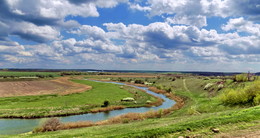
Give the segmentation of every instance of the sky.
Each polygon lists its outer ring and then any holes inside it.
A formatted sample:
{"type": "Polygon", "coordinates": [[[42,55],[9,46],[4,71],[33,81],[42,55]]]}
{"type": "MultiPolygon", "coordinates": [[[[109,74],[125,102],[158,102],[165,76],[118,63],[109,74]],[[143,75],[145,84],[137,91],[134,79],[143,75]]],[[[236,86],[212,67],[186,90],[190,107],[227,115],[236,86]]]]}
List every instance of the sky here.
{"type": "Polygon", "coordinates": [[[90,69],[135,70],[189,71],[212,71],[239,72],[243,71],[260,72],[260,0],[0,0],[0,68],[34,68],[57,69],[90,69]]]}

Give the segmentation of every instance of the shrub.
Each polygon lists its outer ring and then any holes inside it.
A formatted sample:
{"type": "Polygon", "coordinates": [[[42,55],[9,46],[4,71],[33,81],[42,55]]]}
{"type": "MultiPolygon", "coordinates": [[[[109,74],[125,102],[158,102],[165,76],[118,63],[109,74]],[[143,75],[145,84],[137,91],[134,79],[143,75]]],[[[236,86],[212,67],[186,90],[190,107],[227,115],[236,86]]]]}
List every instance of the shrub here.
{"type": "Polygon", "coordinates": [[[159,111],[157,113],[157,118],[161,118],[163,115],[163,109],[159,109],[159,111]]]}
{"type": "Polygon", "coordinates": [[[220,99],[223,103],[228,104],[234,105],[239,104],[248,104],[259,105],[260,103],[260,81],[258,81],[254,82],[249,86],[243,89],[236,90],[234,89],[229,89],[223,92],[223,93],[220,97],[220,99]]]}
{"type": "Polygon", "coordinates": [[[108,104],[110,104],[108,100],[105,100],[102,106],[102,107],[106,107],[110,105],[108,104]]]}
{"type": "Polygon", "coordinates": [[[39,132],[54,131],[58,130],[59,128],[62,124],[58,118],[51,118],[47,120],[46,120],[41,127],[37,128],[35,128],[33,132],[35,133],[36,131],[36,133],[39,132]]]}
{"type": "Polygon", "coordinates": [[[165,88],[165,91],[169,93],[173,90],[169,87],[170,88],[165,88]]]}
{"type": "Polygon", "coordinates": [[[40,74],[36,74],[35,76],[39,78],[45,78],[45,76],[40,74]]]}
{"type": "Polygon", "coordinates": [[[259,105],[260,103],[260,95],[257,95],[254,99],[253,103],[255,104],[253,105],[259,105]]]}
{"type": "Polygon", "coordinates": [[[239,82],[244,82],[248,81],[248,74],[238,74],[240,75],[236,75],[234,78],[234,81],[239,82]]]}
{"type": "Polygon", "coordinates": [[[247,93],[243,90],[237,90],[231,89],[226,91],[225,91],[223,95],[220,97],[222,98],[220,98],[223,103],[228,104],[233,104],[231,105],[239,104],[243,104],[248,102],[248,97],[247,93]]]}
{"type": "Polygon", "coordinates": [[[156,88],[162,90],[163,88],[163,86],[159,84],[159,85],[156,86],[156,88]]]}
{"type": "Polygon", "coordinates": [[[138,84],[144,84],[144,81],[142,80],[135,80],[135,83],[138,84]]]}

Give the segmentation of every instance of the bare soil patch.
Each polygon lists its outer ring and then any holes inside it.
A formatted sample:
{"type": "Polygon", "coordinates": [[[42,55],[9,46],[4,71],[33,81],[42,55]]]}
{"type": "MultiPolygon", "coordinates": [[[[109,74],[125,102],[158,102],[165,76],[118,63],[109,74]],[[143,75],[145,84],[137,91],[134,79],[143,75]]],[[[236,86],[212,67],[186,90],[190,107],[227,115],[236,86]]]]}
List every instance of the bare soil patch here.
{"type": "Polygon", "coordinates": [[[256,126],[251,127],[244,130],[239,130],[233,131],[226,133],[224,133],[214,136],[214,138],[260,138],[260,125],[256,125],[256,126]]]}
{"type": "Polygon", "coordinates": [[[0,97],[22,96],[35,95],[55,94],[65,95],[67,94],[83,92],[87,90],[91,89],[91,86],[75,83],[69,80],[69,77],[60,77],[53,80],[49,80],[29,81],[25,81],[5,82],[0,82],[0,97]]]}

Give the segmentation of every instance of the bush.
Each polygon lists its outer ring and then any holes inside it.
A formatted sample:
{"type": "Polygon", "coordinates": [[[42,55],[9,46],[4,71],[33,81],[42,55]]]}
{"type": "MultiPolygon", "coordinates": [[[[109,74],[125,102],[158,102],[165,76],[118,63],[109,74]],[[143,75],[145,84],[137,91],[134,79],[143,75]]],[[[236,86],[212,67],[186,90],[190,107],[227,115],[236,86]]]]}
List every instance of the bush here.
{"type": "Polygon", "coordinates": [[[248,96],[244,90],[240,90],[240,91],[232,89],[225,91],[223,95],[221,97],[221,101],[226,104],[233,104],[231,105],[239,104],[243,104],[248,102],[248,96]]]}
{"type": "Polygon", "coordinates": [[[144,81],[142,80],[135,80],[135,83],[138,84],[144,84],[144,81]]]}
{"type": "Polygon", "coordinates": [[[108,100],[105,100],[102,106],[102,107],[106,107],[110,105],[108,104],[110,104],[108,100]]]}
{"type": "Polygon", "coordinates": [[[239,82],[244,82],[248,81],[248,74],[238,74],[240,75],[236,75],[234,78],[234,81],[239,82]]]}
{"type": "Polygon", "coordinates": [[[228,104],[234,105],[239,104],[246,104],[259,105],[260,103],[260,81],[257,81],[255,82],[249,86],[243,89],[236,90],[232,89],[229,89],[223,92],[223,93],[220,97],[220,99],[223,103],[228,104]]]}
{"type": "Polygon", "coordinates": [[[39,132],[54,131],[58,130],[59,128],[62,124],[58,118],[51,118],[47,120],[46,120],[41,127],[37,128],[35,128],[33,132],[35,133],[39,132]]]}
{"type": "Polygon", "coordinates": [[[165,88],[164,90],[169,93],[173,90],[169,87],[170,88],[165,88]]]}
{"type": "Polygon", "coordinates": [[[160,84],[156,86],[157,89],[162,90],[163,88],[164,87],[160,84]]]}
{"type": "Polygon", "coordinates": [[[254,105],[260,105],[260,95],[257,95],[254,99],[253,103],[254,101],[254,105]]]}
{"type": "Polygon", "coordinates": [[[40,74],[36,74],[36,77],[41,78],[45,78],[45,76],[40,74]]]}

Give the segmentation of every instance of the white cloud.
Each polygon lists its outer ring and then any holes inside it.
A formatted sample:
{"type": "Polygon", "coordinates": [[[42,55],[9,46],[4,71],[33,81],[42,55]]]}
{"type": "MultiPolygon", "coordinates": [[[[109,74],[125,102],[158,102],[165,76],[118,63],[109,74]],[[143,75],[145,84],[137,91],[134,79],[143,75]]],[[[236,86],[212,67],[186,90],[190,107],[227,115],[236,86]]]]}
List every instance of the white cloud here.
{"type": "Polygon", "coordinates": [[[138,4],[135,4],[129,3],[129,7],[134,10],[143,11],[151,11],[151,8],[149,7],[143,7],[138,4]]]}
{"type": "Polygon", "coordinates": [[[138,0],[131,1],[125,0],[36,0],[10,0],[0,2],[0,63],[16,63],[22,65],[38,65],[41,63],[47,66],[51,64],[54,66],[66,64],[71,66],[92,65],[108,67],[137,67],[137,65],[141,67],[148,68],[152,65],[160,65],[160,67],[153,66],[154,70],[167,67],[175,70],[171,65],[186,67],[191,64],[199,65],[212,63],[211,66],[215,63],[221,65],[228,63],[254,63],[259,62],[260,46],[259,17],[259,1],[255,0],[250,1],[242,0],[241,1],[229,0],[149,0],[145,2],[138,0]],[[111,23],[104,23],[105,30],[98,26],[82,25],[74,19],[85,17],[99,17],[98,8],[112,8],[121,3],[127,3],[130,9],[142,11],[149,16],[161,16],[166,22],[154,22],[147,25],[137,24],[111,23]],[[231,19],[221,28],[228,32],[220,33],[215,29],[208,30],[204,28],[207,24],[207,18],[216,16],[231,19]],[[13,42],[12,34],[24,39],[40,43],[41,44],[21,45],[17,42],[13,42]],[[64,36],[60,36],[62,32],[66,32],[64,36]]]}
{"type": "Polygon", "coordinates": [[[148,0],[146,4],[141,6],[137,3],[134,4],[137,6],[131,6],[129,7],[135,10],[146,11],[151,16],[160,16],[164,17],[166,14],[166,21],[175,24],[180,24],[193,25],[199,27],[207,26],[206,17],[211,17],[216,16],[224,18],[231,16],[248,16],[250,19],[259,21],[260,17],[259,13],[260,11],[257,5],[260,4],[260,0],[250,0],[252,1],[242,0],[239,1],[235,0],[173,0],[148,0]]]}
{"type": "Polygon", "coordinates": [[[87,35],[87,37],[90,37],[96,40],[105,40],[106,38],[106,34],[104,30],[96,26],[82,25],[82,26],[75,30],[69,32],[69,33],[81,35],[87,35]]]}
{"type": "Polygon", "coordinates": [[[60,37],[60,32],[53,27],[45,25],[46,26],[37,26],[31,23],[27,22],[13,22],[11,26],[13,27],[10,29],[10,33],[16,35],[18,35],[23,38],[29,40],[31,40],[39,42],[44,42],[58,39],[59,35],[60,37]]]}
{"type": "Polygon", "coordinates": [[[193,25],[199,27],[207,26],[206,16],[200,16],[202,15],[194,16],[181,15],[177,15],[173,17],[170,17],[166,18],[166,20],[168,23],[175,24],[193,25]]]}
{"type": "Polygon", "coordinates": [[[6,30],[0,30],[0,39],[7,39],[10,35],[14,34],[24,39],[41,43],[52,40],[56,40],[58,35],[59,35],[59,31],[74,28],[79,26],[79,22],[71,20],[66,21],[66,17],[70,16],[93,17],[97,17],[100,15],[96,8],[112,8],[121,3],[127,3],[127,0],[105,0],[107,1],[99,0],[83,0],[79,1],[67,0],[4,0],[0,2],[1,7],[0,10],[0,27],[6,30]],[[9,32],[8,28],[13,29],[9,32]]]}
{"type": "Polygon", "coordinates": [[[227,24],[222,26],[222,29],[226,31],[235,30],[239,32],[244,32],[255,35],[260,36],[260,24],[255,24],[251,21],[248,21],[246,20],[242,17],[238,18],[230,19],[227,24]]]}

